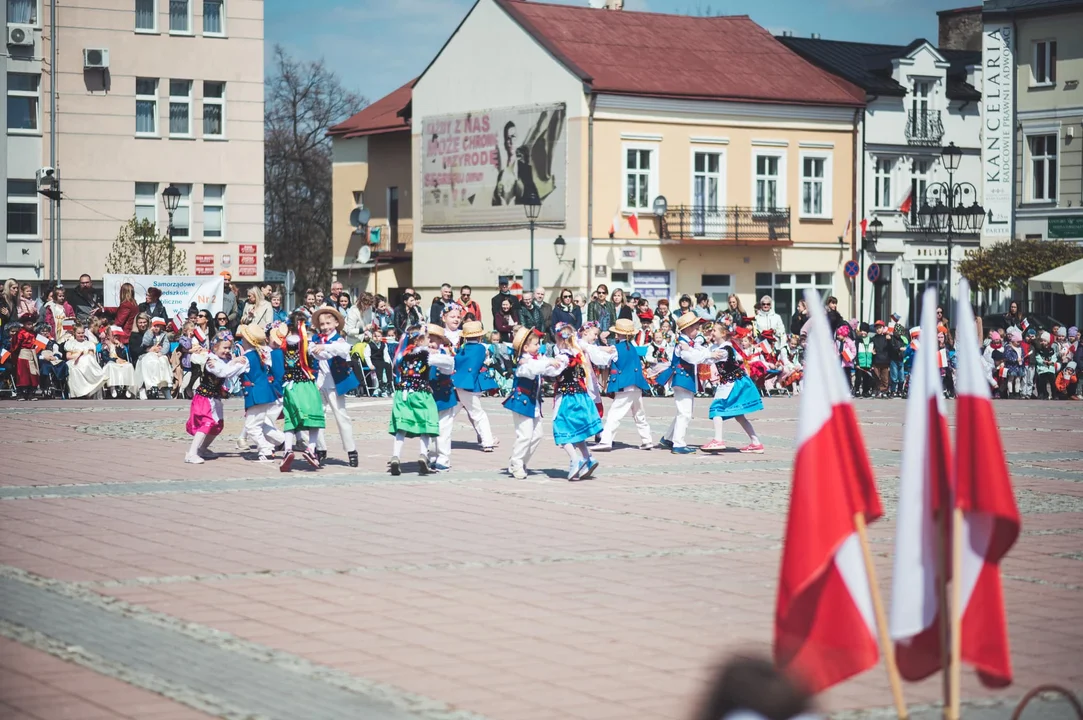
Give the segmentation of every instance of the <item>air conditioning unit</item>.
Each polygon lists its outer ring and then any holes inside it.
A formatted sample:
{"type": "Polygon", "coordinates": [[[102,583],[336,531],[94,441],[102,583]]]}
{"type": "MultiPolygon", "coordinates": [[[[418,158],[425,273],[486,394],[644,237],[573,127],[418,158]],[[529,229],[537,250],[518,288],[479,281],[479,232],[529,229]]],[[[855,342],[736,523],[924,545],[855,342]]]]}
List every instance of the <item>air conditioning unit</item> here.
{"type": "Polygon", "coordinates": [[[7,45],[12,46],[34,46],[34,25],[9,23],[7,26],[7,45]]]}
{"type": "Polygon", "coordinates": [[[88,48],[84,50],[84,69],[104,69],[109,67],[109,50],[104,48],[88,48]]]}

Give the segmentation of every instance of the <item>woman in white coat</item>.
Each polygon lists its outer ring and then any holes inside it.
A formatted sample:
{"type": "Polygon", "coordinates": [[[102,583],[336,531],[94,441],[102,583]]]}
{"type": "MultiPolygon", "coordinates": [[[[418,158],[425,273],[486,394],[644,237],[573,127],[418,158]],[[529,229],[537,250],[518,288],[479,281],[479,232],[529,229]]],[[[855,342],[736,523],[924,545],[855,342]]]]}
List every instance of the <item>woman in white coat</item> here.
{"type": "Polygon", "coordinates": [[[74,338],[65,344],[65,349],[69,373],[68,382],[70,398],[100,397],[101,391],[107,380],[107,374],[98,361],[97,343],[88,338],[85,326],[80,323],[74,326],[74,338]]]}

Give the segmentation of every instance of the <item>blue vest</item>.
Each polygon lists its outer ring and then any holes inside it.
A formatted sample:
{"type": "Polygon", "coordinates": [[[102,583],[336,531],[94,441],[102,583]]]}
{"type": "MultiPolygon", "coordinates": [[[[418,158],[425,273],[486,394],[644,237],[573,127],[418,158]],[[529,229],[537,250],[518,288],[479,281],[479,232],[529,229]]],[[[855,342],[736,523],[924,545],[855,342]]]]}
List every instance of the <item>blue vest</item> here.
{"type": "Polygon", "coordinates": [[[609,391],[614,392],[636,387],[646,392],[650,392],[650,386],[644,376],[642,360],[635,346],[623,340],[616,343],[617,357],[612,363],[607,389],[609,391]]]}
{"type": "Polygon", "coordinates": [[[272,383],[272,378],[268,374],[260,358],[260,353],[256,350],[250,350],[245,355],[248,365],[248,369],[241,377],[241,383],[246,409],[259,405],[274,403],[279,396],[272,383]]]}
{"type": "Polygon", "coordinates": [[[432,395],[435,401],[438,411],[443,411],[452,409],[457,405],[459,401],[451,375],[441,373],[436,367],[430,367],[430,380],[432,391],[432,395]]]}
{"type": "MultiPolygon", "coordinates": [[[[330,371],[335,384],[336,392],[340,397],[360,386],[360,381],[354,373],[352,363],[347,359],[335,357],[329,360],[330,371]]],[[[322,335],[316,334],[314,344],[327,344],[343,338],[336,333],[324,343],[322,335]]]]}
{"type": "Polygon", "coordinates": [[[515,376],[512,391],[502,404],[507,409],[517,414],[532,418],[537,415],[537,406],[541,399],[542,381],[540,377],[532,379],[526,378],[515,376]]]}
{"type": "Polygon", "coordinates": [[[271,351],[271,384],[280,398],[283,394],[283,387],[285,367],[283,349],[277,348],[271,351]]]}
{"type": "Polygon", "coordinates": [[[478,393],[496,389],[498,385],[487,370],[484,365],[487,354],[486,346],[479,342],[466,341],[455,357],[455,371],[452,377],[455,388],[470,392],[478,393]]]}
{"type": "Polygon", "coordinates": [[[687,348],[691,348],[692,344],[685,336],[681,336],[674,351],[670,367],[659,374],[656,379],[657,384],[663,385],[672,378],[673,386],[681,388],[693,393],[697,391],[696,369],[694,365],[685,361],[678,356],[678,350],[682,344],[687,348]]]}

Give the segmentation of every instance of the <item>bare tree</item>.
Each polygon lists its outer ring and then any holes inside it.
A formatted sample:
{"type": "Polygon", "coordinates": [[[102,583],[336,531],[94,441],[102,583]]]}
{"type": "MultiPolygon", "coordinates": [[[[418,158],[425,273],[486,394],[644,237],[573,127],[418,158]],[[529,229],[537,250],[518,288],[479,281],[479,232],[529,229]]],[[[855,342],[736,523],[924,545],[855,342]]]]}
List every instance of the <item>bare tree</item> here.
{"type": "Polygon", "coordinates": [[[155,223],[133,217],[120,229],[106,260],[106,271],[112,273],[152,275],[171,272],[172,268],[185,268],[186,252],[172,245],[168,238],[159,234],[155,223]]]}
{"type": "Polygon", "coordinates": [[[330,279],[332,252],[332,168],[331,147],[327,132],[330,127],[362,109],[368,101],[344,88],[335,74],[326,68],[323,61],[303,62],[293,58],[278,44],[275,48],[271,74],[266,80],[265,131],[265,235],[269,269],[294,270],[298,287],[317,286],[330,279]]]}

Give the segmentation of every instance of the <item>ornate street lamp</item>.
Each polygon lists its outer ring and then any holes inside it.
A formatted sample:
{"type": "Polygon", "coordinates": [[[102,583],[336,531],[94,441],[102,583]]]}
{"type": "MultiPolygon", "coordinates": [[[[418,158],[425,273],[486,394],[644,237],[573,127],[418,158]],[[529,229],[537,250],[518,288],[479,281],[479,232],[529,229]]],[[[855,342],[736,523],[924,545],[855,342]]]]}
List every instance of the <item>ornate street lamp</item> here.
{"type": "Polygon", "coordinates": [[[173,237],[174,229],[173,222],[174,214],[179,206],[181,196],[181,192],[178,187],[171,183],[162,193],[162,201],[168,215],[167,235],[169,246],[169,255],[168,266],[169,274],[173,275],[174,249],[174,242],[173,237]]]}
{"type": "Polygon", "coordinates": [[[540,214],[541,205],[541,201],[536,191],[531,191],[528,195],[524,197],[522,202],[527,219],[528,219],[530,232],[530,253],[529,286],[525,289],[532,292],[537,284],[535,275],[534,258],[534,234],[536,221],[540,214]]]}

